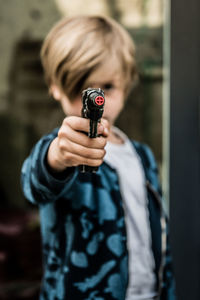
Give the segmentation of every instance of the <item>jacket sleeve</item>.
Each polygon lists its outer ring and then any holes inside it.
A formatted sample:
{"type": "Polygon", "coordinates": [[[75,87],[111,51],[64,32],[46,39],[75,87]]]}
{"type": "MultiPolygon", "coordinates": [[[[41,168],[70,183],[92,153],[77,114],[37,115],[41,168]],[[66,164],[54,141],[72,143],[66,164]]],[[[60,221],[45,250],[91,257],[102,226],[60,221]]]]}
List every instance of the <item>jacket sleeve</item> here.
{"type": "Polygon", "coordinates": [[[57,135],[57,130],[48,135],[43,137],[35,146],[32,150],[30,155],[24,162],[22,167],[21,176],[21,183],[23,192],[26,198],[31,202],[37,204],[42,204],[54,201],[60,197],[61,197],[63,192],[67,192],[72,185],[78,172],[76,168],[70,168],[70,170],[67,170],[58,176],[51,174],[46,162],[46,155],[50,144],[57,135]]]}

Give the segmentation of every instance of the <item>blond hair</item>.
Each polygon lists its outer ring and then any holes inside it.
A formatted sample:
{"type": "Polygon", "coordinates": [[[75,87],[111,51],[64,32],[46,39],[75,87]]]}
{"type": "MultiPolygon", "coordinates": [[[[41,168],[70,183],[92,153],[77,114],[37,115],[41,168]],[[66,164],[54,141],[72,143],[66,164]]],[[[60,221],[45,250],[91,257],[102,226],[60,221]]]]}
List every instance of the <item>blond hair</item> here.
{"type": "Polygon", "coordinates": [[[78,95],[85,86],[88,78],[98,67],[107,61],[112,57],[116,57],[119,64],[122,77],[125,82],[125,89],[129,90],[136,74],[135,57],[135,49],[133,41],[126,30],[114,20],[110,18],[101,16],[76,16],[69,18],[65,18],[58,22],[52,29],[47,36],[42,46],[41,53],[41,59],[47,84],[50,88],[52,84],[56,84],[60,89],[63,92],[72,100],[78,95]]]}

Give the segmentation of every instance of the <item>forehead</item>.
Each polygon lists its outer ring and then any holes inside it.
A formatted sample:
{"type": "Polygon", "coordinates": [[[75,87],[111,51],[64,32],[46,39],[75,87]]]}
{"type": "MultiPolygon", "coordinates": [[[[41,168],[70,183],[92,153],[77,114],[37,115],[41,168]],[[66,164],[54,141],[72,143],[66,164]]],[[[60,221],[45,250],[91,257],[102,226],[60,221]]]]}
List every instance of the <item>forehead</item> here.
{"type": "Polygon", "coordinates": [[[115,60],[108,60],[108,61],[99,66],[98,68],[94,70],[88,78],[87,81],[89,83],[96,83],[94,82],[103,83],[110,82],[122,85],[123,77],[121,67],[119,63],[115,60]]]}

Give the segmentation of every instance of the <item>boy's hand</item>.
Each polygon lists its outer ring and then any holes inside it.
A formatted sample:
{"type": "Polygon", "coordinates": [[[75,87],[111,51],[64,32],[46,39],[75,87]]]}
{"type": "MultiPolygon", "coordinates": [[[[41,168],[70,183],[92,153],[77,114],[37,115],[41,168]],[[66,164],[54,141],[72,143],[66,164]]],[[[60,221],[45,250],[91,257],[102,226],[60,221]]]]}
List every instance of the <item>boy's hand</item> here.
{"type": "Polygon", "coordinates": [[[53,140],[49,148],[47,157],[47,161],[52,170],[56,172],[60,172],[64,171],[67,167],[71,167],[81,165],[98,166],[102,164],[105,153],[106,153],[104,148],[106,144],[107,138],[109,134],[109,125],[108,121],[102,118],[100,123],[98,125],[98,134],[103,135],[96,138],[90,138],[82,132],[89,132],[89,124],[90,120],[82,117],[71,116],[65,118],[61,127],[58,133],[58,137],[53,140]]]}

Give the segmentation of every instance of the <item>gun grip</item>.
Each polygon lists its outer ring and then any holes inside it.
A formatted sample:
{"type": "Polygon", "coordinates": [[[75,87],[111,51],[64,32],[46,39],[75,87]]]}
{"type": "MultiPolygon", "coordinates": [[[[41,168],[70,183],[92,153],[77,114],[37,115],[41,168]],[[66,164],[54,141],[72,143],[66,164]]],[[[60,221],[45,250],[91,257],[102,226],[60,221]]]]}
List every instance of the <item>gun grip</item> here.
{"type": "Polygon", "coordinates": [[[88,173],[86,172],[92,173],[96,173],[98,171],[98,167],[94,167],[86,165],[80,165],[79,167],[79,171],[82,173],[88,173]]]}

